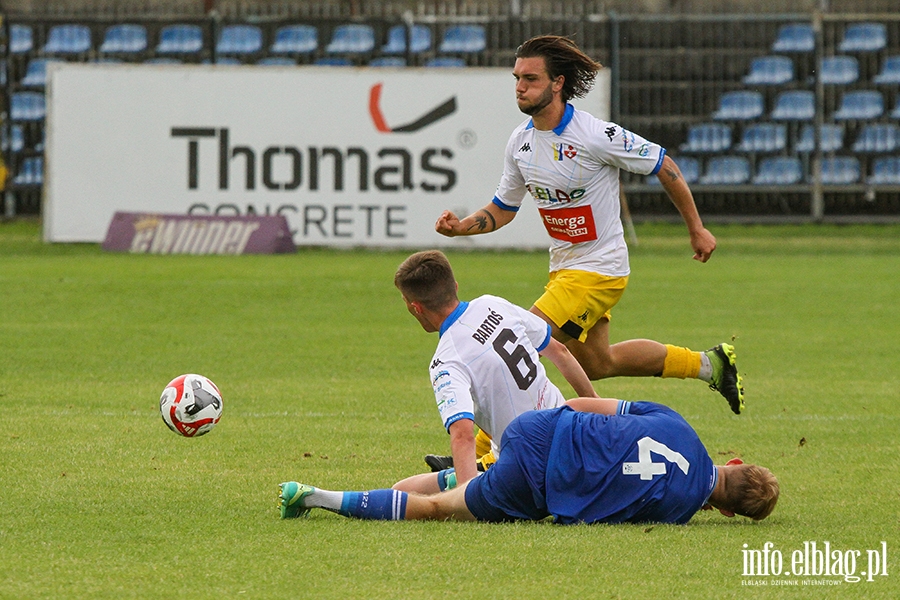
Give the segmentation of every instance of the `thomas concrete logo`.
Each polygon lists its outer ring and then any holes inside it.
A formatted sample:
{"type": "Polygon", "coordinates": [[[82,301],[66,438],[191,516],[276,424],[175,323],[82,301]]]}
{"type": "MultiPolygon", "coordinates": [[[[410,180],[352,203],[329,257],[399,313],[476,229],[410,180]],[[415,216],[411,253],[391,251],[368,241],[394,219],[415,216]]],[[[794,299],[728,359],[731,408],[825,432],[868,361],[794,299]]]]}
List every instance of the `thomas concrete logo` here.
{"type": "Polygon", "coordinates": [[[767,542],[760,548],[752,548],[743,543],[742,558],[742,586],[832,586],[845,584],[870,583],[881,581],[888,577],[888,547],[886,541],[882,541],[873,549],[843,549],[829,542],[804,541],[795,548],[782,550],[772,542],[767,542]]]}
{"type": "Polygon", "coordinates": [[[456,96],[452,97],[413,121],[403,125],[392,127],[387,124],[380,107],[381,94],[383,83],[377,83],[370,88],[369,101],[369,111],[376,130],[382,133],[412,133],[420,130],[454,113],[457,109],[456,96]]]}

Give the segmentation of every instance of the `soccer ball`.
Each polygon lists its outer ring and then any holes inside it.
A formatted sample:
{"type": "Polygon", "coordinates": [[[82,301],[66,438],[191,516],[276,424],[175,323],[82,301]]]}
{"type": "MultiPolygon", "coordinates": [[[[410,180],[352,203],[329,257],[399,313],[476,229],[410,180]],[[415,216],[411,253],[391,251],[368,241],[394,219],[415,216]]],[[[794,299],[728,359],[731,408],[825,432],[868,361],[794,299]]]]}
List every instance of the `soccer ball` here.
{"type": "Polygon", "coordinates": [[[220,391],[212,381],[202,375],[186,374],[173,379],[163,390],[160,400],[160,410],[163,421],[173,431],[186,437],[196,437],[208,433],[221,418],[223,405],[220,391]]]}

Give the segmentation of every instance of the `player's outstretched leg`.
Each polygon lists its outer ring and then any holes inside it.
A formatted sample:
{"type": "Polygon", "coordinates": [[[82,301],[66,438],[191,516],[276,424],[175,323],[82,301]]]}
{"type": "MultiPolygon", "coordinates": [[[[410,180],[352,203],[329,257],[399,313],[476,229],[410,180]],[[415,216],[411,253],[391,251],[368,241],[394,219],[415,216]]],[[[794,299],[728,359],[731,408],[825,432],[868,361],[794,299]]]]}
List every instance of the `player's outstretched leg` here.
{"type": "Polygon", "coordinates": [[[380,489],[361,492],[346,491],[346,492],[325,490],[296,482],[286,482],[279,485],[279,508],[283,519],[307,516],[311,508],[320,508],[348,517],[379,520],[403,520],[406,515],[406,508],[409,497],[407,493],[391,489],[380,489]]]}
{"type": "Polygon", "coordinates": [[[736,365],[736,355],[734,351],[734,347],[726,343],[722,343],[710,349],[705,352],[710,361],[712,368],[712,380],[709,386],[711,390],[718,391],[728,402],[734,414],[740,414],[744,407],[744,393],[742,377],[738,372],[736,365]]]}

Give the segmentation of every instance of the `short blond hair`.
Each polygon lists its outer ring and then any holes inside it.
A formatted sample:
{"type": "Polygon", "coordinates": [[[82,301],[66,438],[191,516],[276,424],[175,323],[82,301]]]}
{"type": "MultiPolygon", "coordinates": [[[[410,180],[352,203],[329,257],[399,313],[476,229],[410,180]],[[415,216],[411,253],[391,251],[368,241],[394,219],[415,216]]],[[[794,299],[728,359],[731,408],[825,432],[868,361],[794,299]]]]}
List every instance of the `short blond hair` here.
{"type": "Polygon", "coordinates": [[[721,508],[732,511],[737,514],[751,518],[758,521],[767,518],[774,509],[780,493],[778,480],[769,469],[756,465],[742,464],[732,466],[723,470],[725,474],[725,499],[721,508]]]}

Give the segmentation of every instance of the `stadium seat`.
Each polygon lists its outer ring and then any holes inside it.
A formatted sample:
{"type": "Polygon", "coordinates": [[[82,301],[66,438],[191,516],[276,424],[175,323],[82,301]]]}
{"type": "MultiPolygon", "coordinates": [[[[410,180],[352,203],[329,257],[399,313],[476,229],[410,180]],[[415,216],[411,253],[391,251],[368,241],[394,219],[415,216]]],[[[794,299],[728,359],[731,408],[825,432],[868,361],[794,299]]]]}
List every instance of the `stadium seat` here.
{"type": "Polygon", "coordinates": [[[793,23],[791,24],[783,25],[779,30],[777,37],[771,49],[775,52],[812,52],[815,47],[815,37],[813,28],[810,23],[793,23]]]}
{"type": "Polygon", "coordinates": [[[427,60],[425,64],[426,67],[465,67],[466,63],[465,59],[458,57],[434,57],[427,60]]]}
{"type": "Polygon", "coordinates": [[[100,46],[99,51],[104,54],[135,54],[143,52],[147,49],[147,30],[143,25],[133,24],[118,24],[107,28],[104,35],[104,39],[100,46]]]}
{"type": "Polygon", "coordinates": [[[51,62],[64,62],[59,59],[34,58],[28,64],[26,72],[19,84],[26,87],[38,87],[43,88],[46,83],[46,78],[47,64],[51,62]]]}
{"type": "MultiPolygon", "coordinates": [[[[823,152],[834,152],[843,148],[843,143],[844,131],[842,125],[832,124],[823,124],[820,132],[819,149],[823,152]]],[[[814,137],[815,133],[814,125],[810,124],[805,124],[801,130],[798,140],[795,146],[795,152],[802,153],[810,153],[814,151],[815,143],[814,137]]]]}
{"type": "Polygon", "coordinates": [[[180,59],[172,57],[155,57],[143,61],[143,64],[160,65],[168,65],[183,64],[183,61],[180,59]]]}
{"type": "Polygon", "coordinates": [[[885,23],[855,23],[847,25],[845,30],[843,39],[839,47],[840,52],[875,52],[884,49],[887,45],[887,29],[885,23]]]}
{"type": "Polygon", "coordinates": [[[898,96],[898,99],[895,107],[889,116],[893,119],[900,119],[900,96],[898,96]]]}
{"type": "Polygon", "coordinates": [[[872,164],[872,174],[868,180],[868,184],[879,185],[900,185],[900,156],[891,156],[887,157],[880,157],[874,160],[872,164]]]}
{"type": "Polygon", "coordinates": [[[214,62],[214,64],[221,65],[231,65],[231,66],[244,64],[239,58],[232,56],[216,56],[214,61],[203,60],[203,64],[210,64],[210,62],[214,62]]]}
{"type": "Polygon", "coordinates": [[[368,62],[368,66],[375,67],[404,67],[407,65],[405,57],[395,56],[387,56],[385,57],[378,57],[368,62]]]}
{"type": "Polygon", "coordinates": [[[90,29],[86,25],[72,24],[54,25],[50,28],[47,41],[42,50],[46,54],[56,54],[60,55],[81,54],[89,51],[92,46],[90,29]]]}
{"type": "MultiPolygon", "coordinates": [[[[406,25],[397,25],[389,28],[387,43],[381,48],[381,53],[386,55],[397,54],[403,54],[407,52],[407,36],[408,34],[406,25]]],[[[411,37],[410,52],[415,53],[420,53],[429,50],[431,46],[431,32],[430,28],[424,25],[413,25],[411,31],[411,37]]]]}
{"type": "Polygon", "coordinates": [[[10,117],[12,121],[41,121],[45,116],[45,101],[44,94],[40,92],[30,92],[24,91],[11,94],[10,107],[10,117]]]}
{"type": "Polygon", "coordinates": [[[748,125],[744,130],[738,149],[743,152],[758,153],[764,153],[779,152],[785,149],[787,144],[787,130],[786,125],[770,123],[756,123],[748,125]]]}
{"type": "Polygon", "coordinates": [[[313,64],[321,66],[352,66],[353,62],[349,59],[344,57],[321,57],[316,59],[313,64]]]}
{"type": "Polygon", "coordinates": [[[348,25],[340,25],[333,31],[331,40],[325,50],[328,54],[364,54],[372,52],[375,46],[374,30],[371,26],[359,24],[352,24],[348,25]]]}
{"type": "Polygon", "coordinates": [[[745,157],[729,156],[718,156],[710,159],[705,174],[700,178],[699,183],[706,185],[737,185],[747,183],[750,178],[750,167],[749,162],[745,157]]]}
{"type": "Polygon", "coordinates": [[[687,136],[687,141],[679,147],[680,152],[697,153],[712,153],[721,152],[729,149],[732,144],[732,130],[730,126],[719,123],[706,123],[691,126],[688,131],[687,136]]]}
{"type": "Polygon", "coordinates": [[[720,97],[719,108],[713,115],[713,119],[718,120],[751,120],[760,117],[764,111],[764,103],[762,94],[754,91],[734,91],[725,93],[720,97]]]}
{"type": "Polygon", "coordinates": [[[256,62],[257,65],[266,66],[296,66],[297,64],[295,60],[289,57],[275,56],[271,56],[262,58],[256,62]]]}
{"type": "Polygon", "coordinates": [[[886,58],[879,73],[872,79],[875,84],[900,84],[900,55],[894,55],[886,58]]]}
{"type": "Polygon", "coordinates": [[[200,25],[184,24],[173,24],[165,26],[161,31],[159,42],[155,51],[160,54],[195,54],[200,52],[203,48],[203,33],[200,25]]]}
{"type": "Polygon", "coordinates": [[[845,93],[842,98],[840,107],[833,115],[834,120],[869,120],[879,118],[884,112],[884,100],[883,96],[880,92],[868,90],[858,90],[845,93]]]}
{"type": "Polygon", "coordinates": [[[757,173],[754,177],[752,183],[759,185],[791,185],[800,183],[803,178],[803,171],[800,159],[796,157],[777,156],[779,157],[767,157],[761,161],[757,173]]]}
{"type": "Polygon", "coordinates": [[[486,46],[486,35],[485,28],[480,25],[456,25],[445,30],[439,49],[440,53],[476,53],[485,50],[486,46]]]}
{"type": "Polygon", "coordinates": [[[887,153],[895,151],[900,145],[900,127],[894,124],[876,123],[866,125],[861,129],[857,138],[852,147],[853,151],[857,153],[887,153]]]}
{"type": "Polygon", "coordinates": [[[314,26],[298,24],[280,27],[276,32],[274,41],[269,50],[271,54],[309,54],[315,51],[318,46],[318,35],[317,30],[314,26]]]}
{"type": "Polygon", "coordinates": [[[787,83],[794,79],[794,68],[793,61],[789,58],[781,56],[767,56],[753,59],[751,63],[749,72],[743,79],[743,83],[747,85],[779,85],[787,83]]]}
{"type": "Polygon", "coordinates": [[[770,116],[774,120],[789,120],[793,121],[812,120],[815,115],[815,97],[814,92],[806,90],[782,91],[776,98],[774,108],[770,116]]]}
{"type": "Polygon", "coordinates": [[[823,84],[830,85],[847,85],[855,83],[859,77],[859,64],[857,58],[850,56],[835,56],[824,58],[820,67],[819,76],[823,84]]]}
{"type": "Polygon", "coordinates": [[[12,182],[16,185],[26,186],[35,185],[41,185],[43,182],[43,158],[39,156],[26,158],[22,162],[18,172],[12,182]]]}
{"type": "Polygon", "coordinates": [[[9,49],[10,54],[24,54],[33,50],[33,32],[30,26],[18,24],[14,24],[10,26],[9,33],[10,36],[9,49]]]}
{"type": "Polygon", "coordinates": [[[24,137],[24,129],[22,125],[18,124],[14,124],[9,129],[9,134],[6,126],[0,126],[0,149],[4,151],[20,152],[25,148],[24,137]]]}
{"type": "Polygon", "coordinates": [[[252,25],[226,25],[221,29],[218,41],[215,49],[217,54],[238,55],[250,55],[258,53],[262,50],[262,31],[258,26],[252,25]]]}
{"type": "Polygon", "coordinates": [[[821,171],[822,183],[826,185],[845,185],[858,183],[860,178],[860,165],[859,161],[856,157],[846,156],[839,156],[837,157],[827,157],[822,160],[821,171]]]}

